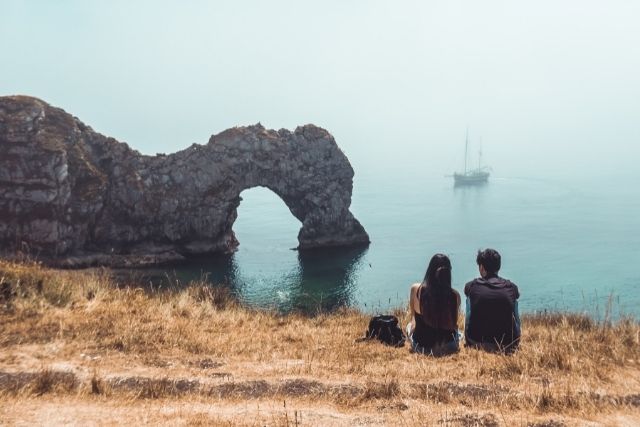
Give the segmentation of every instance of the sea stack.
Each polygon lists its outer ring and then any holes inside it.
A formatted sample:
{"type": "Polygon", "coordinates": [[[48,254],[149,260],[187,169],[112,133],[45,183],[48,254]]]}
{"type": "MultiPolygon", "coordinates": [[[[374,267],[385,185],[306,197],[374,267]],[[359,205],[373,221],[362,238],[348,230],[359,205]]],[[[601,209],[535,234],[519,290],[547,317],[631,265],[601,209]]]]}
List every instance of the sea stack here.
{"type": "Polygon", "coordinates": [[[67,266],[103,265],[126,266],[176,261],[192,255],[235,251],[238,244],[232,229],[243,190],[258,186],[267,187],[279,196],[302,225],[298,235],[299,249],[368,244],[369,236],[350,210],[354,172],[348,160],[329,132],[313,125],[300,126],[294,130],[267,130],[261,125],[231,128],[211,137],[206,145],[195,144],[174,154],[143,155],[126,144],[96,132],[73,116],[38,99],[24,96],[0,97],[0,247],[4,255],[26,253],[56,265],[67,266]]]}

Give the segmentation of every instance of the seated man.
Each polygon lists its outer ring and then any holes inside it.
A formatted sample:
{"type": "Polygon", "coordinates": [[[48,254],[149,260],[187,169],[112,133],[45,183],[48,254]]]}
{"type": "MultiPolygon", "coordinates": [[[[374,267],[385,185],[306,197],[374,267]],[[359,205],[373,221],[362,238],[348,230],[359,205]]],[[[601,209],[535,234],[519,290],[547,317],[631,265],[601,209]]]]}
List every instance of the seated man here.
{"type": "Polygon", "coordinates": [[[465,285],[464,292],[466,296],[465,345],[491,351],[511,352],[517,349],[520,337],[520,321],[518,311],[518,302],[519,294],[518,287],[509,280],[499,277],[497,273],[501,266],[501,256],[495,249],[486,249],[478,252],[476,259],[481,277],[473,280],[465,285]]]}

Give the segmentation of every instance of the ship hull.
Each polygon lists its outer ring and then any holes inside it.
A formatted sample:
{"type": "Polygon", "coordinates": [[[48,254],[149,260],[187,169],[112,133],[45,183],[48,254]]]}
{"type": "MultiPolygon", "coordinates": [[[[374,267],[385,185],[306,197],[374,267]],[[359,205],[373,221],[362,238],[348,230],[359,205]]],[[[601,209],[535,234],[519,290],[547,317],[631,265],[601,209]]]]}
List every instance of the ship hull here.
{"type": "Polygon", "coordinates": [[[479,172],[475,173],[460,174],[456,173],[452,176],[454,176],[454,183],[456,186],[471,185],[481,185],[487,183],[489,176],[489,172],[479,172]]]}

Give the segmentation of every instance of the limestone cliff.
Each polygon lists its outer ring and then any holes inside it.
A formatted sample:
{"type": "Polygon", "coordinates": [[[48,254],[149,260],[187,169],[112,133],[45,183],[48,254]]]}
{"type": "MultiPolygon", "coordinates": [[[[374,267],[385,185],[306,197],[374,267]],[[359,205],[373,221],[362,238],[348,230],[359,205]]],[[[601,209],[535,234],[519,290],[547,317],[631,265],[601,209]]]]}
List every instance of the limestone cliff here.
{"type": "Polygon", "coordinates": [[[257,186],[267,187],[279,196],[302,223],[298,236],[300,249],[369,243],[368,235],[349,210],[352,191],[353,169],[331,135],[325,130],[312,125],[298,127],[295,131],[266,129],[260,125],[232,128],[211,137],[206,145],[195,145],[170,155],[144,156],[123,143],[95,132],[76,118],[35,98],[20,96],[0,97],[0,246],[4,255],[24,251],[71,266],[93,264],[129,265],[178,260],[188,255],[233,251],[238,244],[232,229],[243,190],[257,186]]]}

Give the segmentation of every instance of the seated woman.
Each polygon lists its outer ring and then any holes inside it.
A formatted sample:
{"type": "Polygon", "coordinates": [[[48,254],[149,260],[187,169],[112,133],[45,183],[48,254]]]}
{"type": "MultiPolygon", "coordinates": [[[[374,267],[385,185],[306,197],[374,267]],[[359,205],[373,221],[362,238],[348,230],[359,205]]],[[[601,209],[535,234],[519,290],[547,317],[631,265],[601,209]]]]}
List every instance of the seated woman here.
{"type": "Polygon", "coordinates": [[[442,254],[436,254],[431,258],[423,282],[412,285],[409,300],[409,313],[412,317],[412,321],[407,326],[407,335],[413,351],[437,356],[453,353],[459,351],[459,335],[457,324],[460,305],[460,295],[451,286],[451,264],[449,258],[442,254]]]}

